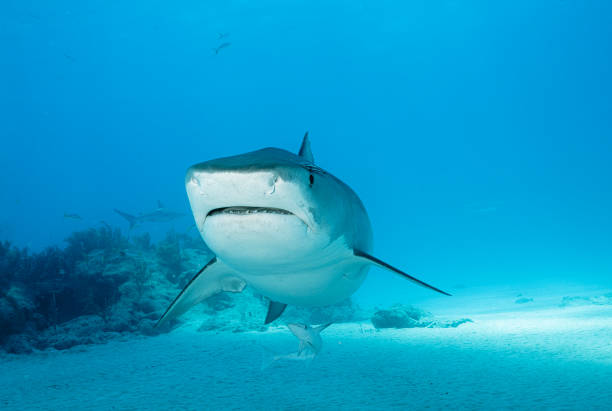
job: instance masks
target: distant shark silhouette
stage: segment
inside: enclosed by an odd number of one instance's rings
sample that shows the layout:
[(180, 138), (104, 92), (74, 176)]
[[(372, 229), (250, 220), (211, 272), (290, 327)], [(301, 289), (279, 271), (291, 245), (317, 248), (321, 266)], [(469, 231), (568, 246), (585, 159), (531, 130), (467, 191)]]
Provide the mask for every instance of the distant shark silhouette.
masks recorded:
[(137, 215), (133, 215), (114, 209), (115, 212), (124, 218), (128, 221), (130, 225), (130, 229), (137, 225), (150, 222), (153, 223), (168, 222), (187, 215), (184, 213), (180, 213), (171, 211), (164, 207), (162, 203), (158, 200), (158, 208), (151, 212), (144, 213), (140, 213)]
[(315, 165), (307, 132), (298, 155), (276, 148), (268, 148), (240, 155), (212, 160), (195, 165), (188, 169), (186, 176), (186, 188), (196, 224), (204, 241), (215, 255), (193, 278), (170, 305), (157, 324), (159, 326), (180, 315), (207, 298), (222, 291), (240, 292), (248, 285), (270, 300), (265, 323), (269, 323), (280, 316), (288, 304), (303, 306), (321, 306), (333, 304), (346, 299), (360, 287), (372, 265), (389, 270), (419, 285), (443, 294), (448, 294), (372, 256), (372, 230), (366, 210), (357, 195), (343, 182)]
[(225, 42), (221, 44), (217, 47), (212, 49), (214, 50), (215, 55), (219, 54), (220, 51), (225, 48), (229, 47), (232, 44), (229, 42)]

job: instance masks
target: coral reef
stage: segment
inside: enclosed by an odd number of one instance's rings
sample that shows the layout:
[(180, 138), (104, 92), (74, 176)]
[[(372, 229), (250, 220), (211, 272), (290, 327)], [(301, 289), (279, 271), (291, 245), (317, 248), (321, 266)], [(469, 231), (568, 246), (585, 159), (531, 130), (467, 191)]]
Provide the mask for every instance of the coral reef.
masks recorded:
[[(66, 248), (50, 247), (39, 253), (31, 253), (26, 249), (19, 249), (6, 242), (0, 242), (0, 351), (18, 354), (51, 348), (61, 350), (82, 344), (93, 344), (132, 335), (152, 335), (172, 329), (156, 330), (154, 325), (169, 304), (199, 269), (212, 258), (212, 254), (200, 239), (172, 231), (161, 241), (154, 244), (147, 233), (128, 240), (118, 229), (105, 225), (74, 233), (66, 238)], [(316, 324), (361, 321), (372, 316), (349, 299), (328, 307), (304, 308), (289, 306), (282, 317), (269, 325), (263, 325), (269, 300), (247, 288), (241, 293), (223, 293), (213, 296), (173, 323), (195, 322), (201, 331), (227, 331), (232, 332), (261, 331), (290, 322)], [(374, 313), (372, 320), (376, 327), (457, 326), (450, 322), (441, 322), (416, 309), (403, 307)]]
[[(50, 347), (62, 349), (78, 344), (104, 341), (117, 333), (150, 333), (155, 322), (176, 289), (176, 285), (166, 280), (167, 274), (155, 257), (155, 249), (148, 241), (142, 240), (135, 245), (129, 243), (119, 230), (105, 227), (76, 232), (66, 239), (67, 245), (65, 249), (51, 247), (37, 254), (15, 248), (6, 242), (0, 243), (0, 345), (8, 352), (18, 353)], [(158, 287), (166, 292), (152, 293), (153, 287)]]
[(116, 228), (114, 229), (108, 226), (103, 226), (99, 228), (91, 228), (87, 230), (75, 232), (65, 240), (68, 245), (64, 251), (65, 257), (72, 263), (82, 260), (94, 251), (101, 251), (100, 258), (109, 258), (115, 255), (119, 252), (128, 248), (129, 244), (127, 238), (123, 236), (120, 230)]
[(420, 323), (421, 319), (428, 317), (430, 314), (411, 306), (397, 304), (386, 310), (377, 310), (372, 317), (371, 320), (373, 324), (376, 328), (410, 328), (418, 326)]
[(330, 322), (337, 323), (357, 321), (367, 319), (368, 315), (349, 299), (334, 305), (308, 308), (303, 307), (289, 306), (280, 318), (268, 325), (262, 324), (268, 308), (268, 300), (247, 288), (241, 293), (236, 294), (228, 293), (221, 293), (208, 299), (204, 304), (204, 319), (200, 326), (199, 331), (229, 331), (233, 332), (256, 331), (263, 331), (270, 327), (284, 326), (284, 324), (294, 322), (308, 324), (321, 324)]
[(575, 306), (590, 305), (612, 305), (612, 293), (608, 293), (600, 296), (589, 297), (579, 296), (567, 296), (563, 297), (559, 307)]
[(156, 253), (158, 260), (166, 270), (168, 276), (168, 280), (172, 282), (176, 282), (179, 275), (183, 272), (183, 267), (180, 242), (178, 236), (173, 230), (167, 233), (166, 238), (157, 245), (156, 249)]

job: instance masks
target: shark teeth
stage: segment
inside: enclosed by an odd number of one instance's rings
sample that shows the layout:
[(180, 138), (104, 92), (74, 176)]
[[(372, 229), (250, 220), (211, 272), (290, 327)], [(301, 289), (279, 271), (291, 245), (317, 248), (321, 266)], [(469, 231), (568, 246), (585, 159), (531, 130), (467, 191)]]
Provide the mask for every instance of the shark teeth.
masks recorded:
[(261, 213), (272, 214), (290, 215), (294, 214), (286, 210), (276, 208), (260, 207), (233, 206), (235, 207), (226, 207), (214, 209), (209, 212), (207, 216), (211, 216), (219, 214), (231, 214), (238, 215), (259, 214)]

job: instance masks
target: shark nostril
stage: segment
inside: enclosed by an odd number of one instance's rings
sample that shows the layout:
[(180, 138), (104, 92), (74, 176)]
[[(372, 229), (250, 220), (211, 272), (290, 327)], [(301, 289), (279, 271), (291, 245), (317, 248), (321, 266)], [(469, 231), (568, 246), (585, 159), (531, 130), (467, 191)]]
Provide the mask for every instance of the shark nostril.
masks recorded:
[(192, 176), (190, 182), (191, 180), (191, 183), (195, 185), (200, 186), (200, 182), (198, 178), (194, 176)]
[(278, 176), (274, 175), (276, 176), (272, 176), (269, 181), (270, 189), (270, 190), (265, 194), (270, 195), (274, 194), (276, 188), (276, 184), (278, 179)]

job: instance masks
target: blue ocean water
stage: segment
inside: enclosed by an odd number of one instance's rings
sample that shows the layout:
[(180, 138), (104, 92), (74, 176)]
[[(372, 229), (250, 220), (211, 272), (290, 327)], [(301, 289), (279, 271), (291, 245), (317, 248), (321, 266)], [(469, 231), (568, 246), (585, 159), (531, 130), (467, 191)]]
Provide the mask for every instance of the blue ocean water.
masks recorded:
[[(558, 307), (563, 297), (584, 299), (608, 312), (579, 312), (589, 327), (569, 334), (577, 338), (611, 336), (612, 269), (612, 2), (561, 0), (497, 2), (471, 1), (192, 1), (4, 1), (0, 3), (0, 133), (1, 190), (0, 240), (35, 254), (50, 246), (67, 247), (65, 239), (88, 228), (117, 227), (127, 236), (128, 224), (114, 209), (134, 214), (156, 210), (159, 201), (168, 209), (188, 216), (135, 228), (132, 237), (150, 233), (153, 242), (163, 241), (169, 231), (196, 236), (183, 180), (187, 167), (202, 161), (272, 146), (297, 152), (304, 132), (309, 131), (316, 163), (350, 185), (363, 201), (374, 227), (374, 255), (457, 295), (447, 300), (382, 271), (374, 269), (353, 299), (364, 307), (387, 307), (395, 303), (418, 304), (435, 313), (453, 313), (453, 319), (494, 307), (503, 311)], [(568, 354), (568, 362), (579, 363), (587, 376), (592, 358), (610, 365), (609, 349), (597, 342), (589, 355), (575, 347), (579, 360)], [(408, 408), (411, 402), (394, 402), (392, 394), (380, 407)], [(414, 401), (415, 407), (447, 407), (448, 403), (432, 401)], [(54, 292), (31, 304), (56, 305)], [(494, 402), (459, 403), (459, 407), (495, 407)], [(13, 283), (2, 280), (0, 294), (9, 295)], [(466, 354), (448, 370), (470, 363)], [(516, 306), (523, 293), (534, 301)], [(9, 406), (24, 405), (5, 393)], [(440, 364), (419, 364), (419, 369), (433, 369)], [(332, 363), (336, 347), (322, 361)], [(329, 407), (340, 407), (343, 401), (336, 397)], [(203, 405), (186, 403), (180, 407), (199, 409)], [(604, 407), (605, 397), (588, 408)], [(293, 409), (289, 404), (276, 404), (271, 407)], [(432, 337), (418, 337), (429, 347)], [(401, 360), (399, 366), (409, 368), (410, 361)], [(366, 408), (378, 408), (374, 402), (362, 404)], [(307, 407), (301, 399), (294, 409)], [(530, 367), (527, 359), (516, 368)]]

